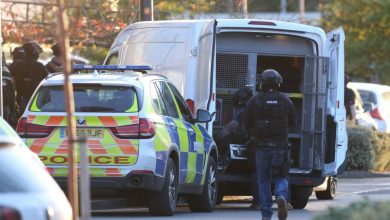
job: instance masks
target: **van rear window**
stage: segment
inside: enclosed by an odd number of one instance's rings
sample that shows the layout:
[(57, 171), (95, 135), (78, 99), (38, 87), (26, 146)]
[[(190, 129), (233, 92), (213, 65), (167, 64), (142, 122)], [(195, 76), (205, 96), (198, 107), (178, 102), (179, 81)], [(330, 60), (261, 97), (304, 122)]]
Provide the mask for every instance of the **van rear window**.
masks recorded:
[[(75, 84), (73, 85), (75, 108), (76, 112), (138, 112), (138, 105), (136, 92), (132, 87), (118, 86), (107, 86), (98, 84), (96, 85)], [(64, 93), (63, 86), (46, 86), (41, 88), (35, 97), (30, 107), (30, 111), (35, 112), (65, 112)]]

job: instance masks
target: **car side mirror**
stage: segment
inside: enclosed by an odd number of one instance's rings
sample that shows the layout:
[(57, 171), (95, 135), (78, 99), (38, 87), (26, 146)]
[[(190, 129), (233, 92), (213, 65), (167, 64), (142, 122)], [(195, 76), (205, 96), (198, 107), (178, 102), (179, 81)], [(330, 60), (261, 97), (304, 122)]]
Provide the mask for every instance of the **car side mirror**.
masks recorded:
[(210, 122), (212, 119), (212, 118), (209, 112), (205, 110), (201, 109), (198, 109), (197, 112), (197, 119), (196, 117), (197, 122), (204, 123)]
[(363, 107), (365, 112), (369, 112), (373, 110), (374, 108), (374, 104), (372, 102), (368, 102), (363, 104), (365, 105)]

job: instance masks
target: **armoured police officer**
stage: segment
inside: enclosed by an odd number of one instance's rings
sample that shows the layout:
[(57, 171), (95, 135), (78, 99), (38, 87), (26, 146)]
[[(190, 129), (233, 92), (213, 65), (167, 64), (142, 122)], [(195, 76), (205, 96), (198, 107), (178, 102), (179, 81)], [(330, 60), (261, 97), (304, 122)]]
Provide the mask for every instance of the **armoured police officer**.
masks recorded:
[(21, 113), (23, 112), (29, 100), (36, 88), (39, 84), (48, 74), (48, 72), (44, 65), (37, 61), (39, 57), (39, 54), (43, 52), (43, 51), (39, 44), (35, 42), (28, 42), (23, 45), (24, 52), (25, 50), (25, 55), (22, 60), (18, 61), (14, 63), (14, 68), (11, 69), (11, 73), (15, 80), (17, 95), (17, 100)]
[(271, 181), (274, 183), (276, 200), (278, 207), (278, 217), (283, 220), (287, 218), (288, 181), (287, 177), (290, 164), (288, 145), (288, 127), (297, 125), (297, 111), (290, 99), (282, 93), (278, 91), (282, 82), (282, 77), (278, 72), (272, 69), (267, 69), (258, 77), (260, 88), (260, 92), (247, 103), (244, 113), (244, 122), (246, 129), (250, 130), (255, 140), (256, 154), (256, 168), (259, 184), (262, 218), (264, 220), (270, 220), (273, 213), (271, 209), (272, 206)]

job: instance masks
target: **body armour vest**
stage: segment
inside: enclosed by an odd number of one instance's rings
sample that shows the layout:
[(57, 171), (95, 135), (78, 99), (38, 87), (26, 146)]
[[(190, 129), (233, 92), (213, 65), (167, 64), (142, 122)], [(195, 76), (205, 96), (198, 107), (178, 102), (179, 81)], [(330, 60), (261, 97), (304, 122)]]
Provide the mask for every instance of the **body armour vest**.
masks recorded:
[(284, 147), (287, 145), (288, 129), (288, 111), (284, 99), (285, 99), (284, 95), (278, 92), (260, 92), (256, 98), (256, 124), (255, 128), (254, 135), (258, 143), (271, 146), (275, 145), (275, 147)]

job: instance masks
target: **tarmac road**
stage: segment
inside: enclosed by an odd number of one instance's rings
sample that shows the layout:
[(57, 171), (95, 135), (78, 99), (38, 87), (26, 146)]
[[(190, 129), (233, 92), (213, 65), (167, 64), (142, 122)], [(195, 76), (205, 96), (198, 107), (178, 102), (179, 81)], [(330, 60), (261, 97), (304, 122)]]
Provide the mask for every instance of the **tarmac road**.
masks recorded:
[[(362, 200), (367, 197), (371, 200), (379, 201), (385, 200), (390, 201), (390, 177), (385, 177), (381, 178), (346, 179), (339, 179), (337, 193), (335, 200), (317, 200), (314, 193), (311, 197), (309, 202), (305, 209), (301, 210), (294, 210), (289, 212), (288, 219), (295, 220), (309, 219), (324, 212), (330, 207), (344, 207), (349, 205), (350, 203)], [(97, 220), (110, 220), (133, 219), (189, 219), (194, 220), (198, 219), (207, 220), (217, 220), (221, 219), (225, 220), (250, 219), (261, 219), (260, 211), (254, 211), (247, 208), (250, 204), (248, 201), (243, 200), (233, 201), (225, 202), (220, 205), (211, 213), (191, 213), (186, 205), (178, 207), (177, 213), (171, 217), (154, 217), (150, 216), (146, 208), (128, 209), (119, 209), (115, 210), (111, 209), (95, 211), (92, 219)], [(277, 219), (276, 206), (275, 206), (273, 219)]]

